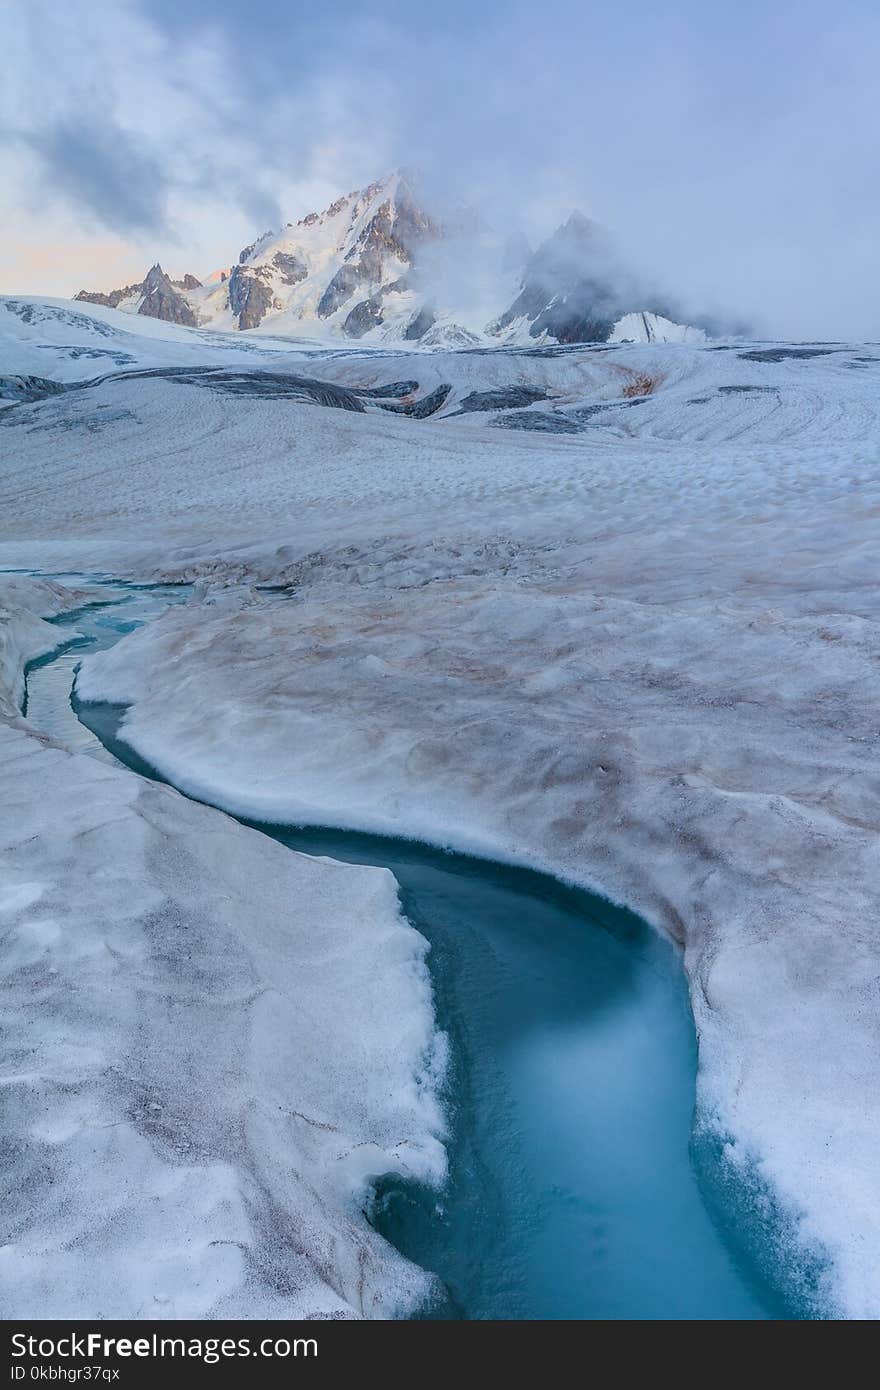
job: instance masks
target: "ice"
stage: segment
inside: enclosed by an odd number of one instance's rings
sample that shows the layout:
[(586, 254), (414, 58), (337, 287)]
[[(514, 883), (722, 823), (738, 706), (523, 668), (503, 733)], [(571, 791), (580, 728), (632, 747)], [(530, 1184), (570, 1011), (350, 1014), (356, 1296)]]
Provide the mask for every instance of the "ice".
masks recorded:
[[(0, 1306), (6, 1318), (120, 1318), (386, 1316), (411, 1310), (425, 1293), (429, 1279), (376, 1235), (361, 1212), (370, 1182), (388, 1171), (438, 1183), (446, 1170), (439, 1099), (444, 1043), (435, 1030), (424, 939), (401, 918), (391, 873), (308, 858), (154, 783), (50, 744), (15, 716), (0, 722), (3, 794), (0, 824), (6, 1162), (6, 1238), (0, 1254)], [(20, 614), (62, 607), (58, 587), (15, 582), (16, 610), (0, 595), (0, 632), (15, 631), (21, 657), (46, 649), (53, 628), (32, 614), (29, 633)], [(7, 714), (20, 685), (15, 671), (5, 694)]]
[(89, 600), (91, 594), (85, 590), (73, 590), (47, 580), (34, 580), (24, 576), (0, 573), (0, 717), (15, 718), (20, 712), (24, 694), (24, 669), (28, 662), (49, 653), (74, 634), (68, 633), (63, 636), (45, 620)]
[(652, 312), (644, 311), (625, 315), (614, 325), (609, 337), (608, 342), (623, 342), (698, 343), (706, 341), (707, 335), (702, 329), (676, 323), (663, 316)]
[[(683, 942), (700, 1042), (699, 1122), (724, 1138), (729, 1166), (770, 1195), (786, 1224), (787, 1275), (807, 1253), (822, 1267), (826, 1307), (853, 1317), (880, 1315), (878, 959), (878, 657), (876, 542), (879, 349), (852, 344), (650, 344), (424, 352), (309, 353), (300, 345), (251, 337), (252, 362), (364, 389), (413, 379), (418, 400), (449, 384), (443, 409), (420, 421), (369, 407), (362, 413), (207, 389), (160, 377), (122, 379), (5, 410), (0, 438), (0, 563), (206, 582), (201, 597), (84, 664), (80, 693), (132, 703), (125, 736), (183, 789), (241, 812), (391, 830), (536, 865), (601, 888)], [(35, 327), (0, 309), (5, 371), (23, 343), (58, 379), (71, 380), (70, 328), (56, 316)], [(530, 410), (560, 414), (575, 431), (559, 435), (507, 427), (506, 412), (456, 414), (462, 398), (514, 386), (547, 393)], [(232, 345), (176, 330), (174, 338), (127, 339), (141, 365), (231, 361)], [(256, 584), (286, 587), (291, 602), (269, 606), (244, 592)], [(116, 334), (121, 315), (98, 315)]]
[(684, 611), (602, 597), (566, 582), (503, 581), (496, 574), (490, 589), (460, 582), (401, 593), (326, 593), (266, 607), (186, 606), (84, 663), (79, 695), (132, 704), (122, 734), (141, 755), (190, 794), (260, 820), (342, 825), (419, 838), (541, 867), (609, 892), (684, 942), (701, 1045), (700, 1121), (733, 1140), (732, 1158), (755, 1165), (777, 1196), (802, 1245), (835, 1262), (838, 1285), (823, 1292), (855, 1315), (880, 1311), (874, 1252), (880, 1242), (872, 1161), (880, 1118), (874, 889), (880, 864), (874, 807), (876, 625), (863, 619), (793, 618), (693, 604)]

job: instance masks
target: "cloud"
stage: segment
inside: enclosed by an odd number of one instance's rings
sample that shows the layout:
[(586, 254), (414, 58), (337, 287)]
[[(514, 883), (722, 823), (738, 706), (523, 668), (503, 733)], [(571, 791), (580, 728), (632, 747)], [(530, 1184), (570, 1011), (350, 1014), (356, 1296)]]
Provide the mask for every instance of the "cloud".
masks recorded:
[[(5, 236), (22, 241), (45, 219), (79, 232), (123, 232), (151, 258), (166, 252), (189, 268), (225, 264), (256, 232), (333, 200), (343, 182), (369, 178), (388, 158), (382, 137), (387, 115), (374, 77), (352, 80), (332, 62), (286, 63), (271, 70), (246, 61), (249, 52), (273, 52), (280, 45), (251, 12), (243, 30), (230, 23), (223, 6), (191, 14), (188, 26), (168, 26), (136, 0), (79, 0), (76, 7), (59, 7), (54, 0), (31, 0), (13, 11), (7, 34), (6, 80), (0, 92), (3, 176), (10, 215)], [(279, 37), (290, 39), (287, 21)]]
[(171, 255), (178, 269), (212, 270), (267, 227), (302, 215), (400, 164), (417, 165), (440, 211), (469, 201), (502, 237), (521, 228), (535, 245), (577, 205), (612, 229), (639, 272), (674, 298), (704, 310), (750, 318), (769, 334), (878, 336), (880, 283), (873, 267), (880, 215), (876, 191), (880, 125), (874, 67), (880, 32), (880, 12), (867, 0), (781, 0), (774, 6), (743, 0), (734, 9), (685, 0), (633, 0), (624, 9), (609, 0), (486, 0), (482, 5), (389, 0), (370, 16), (353, 0), (262, 0), (257, 10), (233, 0), (79, 0), (76, 6), (29, 0), (10, 25), (3, 125), (19, 134), (15, 162), (31, 161), (14, 186), (12, 235), (24, 236), (36, 216), (126, 233), (147, 257)]
[(97, 223), (112, 231), (124, 233), (138, 232), (163, 233), (167, 231), (167, 202), (169, 187), (160, 159), (127, 131), (81, 120), (64, 119), (23, 137), (42, 163), (42, 178), (54, 194), (66, 197), (92, 216)]

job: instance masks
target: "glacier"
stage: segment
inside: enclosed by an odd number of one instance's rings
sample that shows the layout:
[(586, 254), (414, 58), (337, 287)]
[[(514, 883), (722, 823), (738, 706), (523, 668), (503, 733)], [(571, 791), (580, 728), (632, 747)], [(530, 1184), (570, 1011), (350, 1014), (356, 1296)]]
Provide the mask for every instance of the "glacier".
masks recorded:
[(377, 1235), (363, 1211), (374, 1178), (392, 1171), (438, 1185), (445, 1175), (445, 1120), (439, 1099), (446, 1045), (436, 1030), (424, 939), (401, 918), (392, 874), (298, 855), (174, 792), (56, 743), (18, 716), (22, 662), (52, 649), (60, 633), (43, 619), (95, 595), (0, 576), (0, 632), (4, 645), (0, 729), (4, 792), (0, 822), (5, 1124), (7, 1169), (6, 1234), (0, 1254), (0, 1309), (10, 1318), (193, 1318), (382, 1317), (409, 1311), (427, 1297), (431, 1280)]
[[(314, 347), (271, 335), (204, 333), (95, 306), (0, 300), (0, 367), (10, 405), (2, 412), (0, 564), (197, 584), (194, 599), (82, 664), (78, 696), (126, 703), (125, 738), (185, 792), (243, 815), (382, 829), (541, 868), (625, 903), (682, 944), (701, 1048), (696, 1121), (743, 1192), (777, 1213), (779, 1278), (818, 1267), (817, 1308), (840, 1317), (880, 1316), (880, 1223), (877, 1218), (877, 696), (877, 348), (870, 345), (684, 341), (442, 350)], [(163, 833), (195, 855), (204, 826), (228, 822), (163, 791)], [(267, 376), (318, 379), (356, 396), (360, 409), (295, 398)], [(13, 723), (7, 733), (33, 750), (21, 795), (40, 824), (38, 757), (72, 761)], [(410, 1001), (429, 1040), (427, 979)], [(27, 400), (10, 383), (26, 375), (51, 383)], [(389, 1280), (417, 1278), (385, 1251)], [(119, 772), (119, 800), (147, 795)], [(438, 1143), (439, 1117), (412, 1121)], [(261, 589), (289, 592), (290, 603), (268, 604)], [(439, 1172), (440, 1154), (425, 1140), (426, 1164)], [(135, 855), (140, 820), (119, 855)]]

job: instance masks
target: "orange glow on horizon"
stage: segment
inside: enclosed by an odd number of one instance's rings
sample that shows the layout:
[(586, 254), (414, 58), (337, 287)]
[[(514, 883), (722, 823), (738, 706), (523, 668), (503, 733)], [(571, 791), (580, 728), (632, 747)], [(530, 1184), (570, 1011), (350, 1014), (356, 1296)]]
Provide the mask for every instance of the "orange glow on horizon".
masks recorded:
[(107, 292), (127, 284), (139, 282), (155, 259), (142, 249), (119, 239), (41, 239), (19, 235), (9, 240), (3, 250), (1, 293), (24, 293), (56, 297), (72, 297), (81, 289)]

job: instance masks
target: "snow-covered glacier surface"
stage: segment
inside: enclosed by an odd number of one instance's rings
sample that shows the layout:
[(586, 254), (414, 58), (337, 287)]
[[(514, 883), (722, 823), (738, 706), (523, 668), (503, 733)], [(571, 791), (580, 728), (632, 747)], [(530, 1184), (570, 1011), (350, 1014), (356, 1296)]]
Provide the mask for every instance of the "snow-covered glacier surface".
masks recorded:
[[(79, 695), (131, 705), (121, 732), (139, 753), (191, 794), (260, 820), (344, 825), (421, 838), (549, 869), (633, 904), (684, 942), (701, 1045), (701, 1124), (724, 1136), (726, 1160), (774, 1189), (790, 1223), (780, 1239), (801, 1241), (821, 1264), (834, 1252), (845, 1270), (854, 1223), (862, 1250), (876, 1224), (871, 1168), (877, 1121), (874, 954), (868, 893), (880, 867), (862, 776), (864, 739), (870, 738), (875, 648), (856, 639), (839, 661), (831, 711), (819, 645), (830, 640), (811, 619), (755, 619), (745, 642), (723, 615), (698, 608), (677, 619), (569, 590), (564, 582), (522, 585), (496, 579), (493, 584), (431, 587), (401, 596), (329, 595), (233, 612), (207, 604), (184, 608), (83, 663)], [(859, 899), (852, 935), (842, 930), (838, 883), (849, 883)], [(872, 1269), (856, 1265), (852, 1284), (869, 1294)], [(784, 748), (792, 720), (799, 728), (797, 749)], [(828, 732), (839, 719), (847, 732), (838, 742)]]
[[(129, 704), (125, 737), (184, 790), (251, 816), (387, 829), (542, 867), (606, 891), (682, 941), (700, 1040), (699, 1123), (741, 1199), (773, 1217), (782, 1280), (807, 1264), (819, 1282), (818, 1307), (852, 1317), (880, 1315), (878, 978), (878, 658), (876, 540), (880, 348), (842, 344), (652, 344), (446, 352), (325, 352), (250, 334), (246, 344), (153, 323), (145, 339), (110, 309), (75, 315), (47, 303), (0, 311), (2, 371), (33, 374), (68, 389), (10, 387), (2, 424), (0, 562), (202, 582), (196, 599), (84, 664), (79, 695)], [(133, 358), (90, 386), (82, 348)], [(292, 602), (267, 607), (252, 586), (286, 586)]]
[[(445, 1172), (444, 1121), (438, 1098), (446, 1049), (435, 1027), (424, 939), (400, 917), (392, 874), (298, 855), (171, 790), (55, 744), (14, 714), (15, 697), (6, 685), (0, 745), (4, 793), (0, 821), (6, 1173), (6, 1234), (0, 1257), (0, 1304), (6, 1317), (382, 1317), (411, 1310), (426, 1294), (430, 1280), (377, 1235), (361, 1212), (370, 1183), (385, 1172), (439, 1184)], [(0, 633), (17, 635), (19, 658), (44, 654), (62, 634), (38, 615), (65, 608), (60, 586), (0, 581)]]

